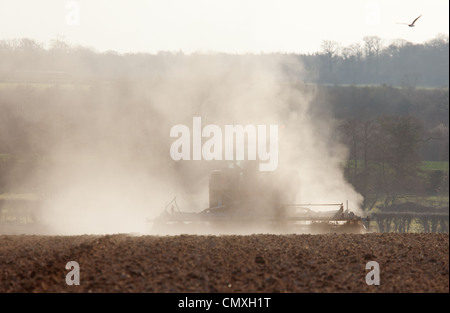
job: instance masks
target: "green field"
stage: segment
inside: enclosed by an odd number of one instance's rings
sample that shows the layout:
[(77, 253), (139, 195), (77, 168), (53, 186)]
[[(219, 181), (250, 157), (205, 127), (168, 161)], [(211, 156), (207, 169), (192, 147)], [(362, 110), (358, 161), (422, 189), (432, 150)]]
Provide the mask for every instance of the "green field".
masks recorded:
[(431, 161), (423, 161), (421, 167), (422, 170), (449, 170), (449, 162)]
[[(449, 162), (441, 161), (422, 161), (420, 167), (420, 169), (425, 171), (442, 170), (449, 170)], [(355, 161), (353, 160), (349, 160), (344, 162), (343, 161), (343, 166), (349, 168), (354, 168)], [(358, 170), (364, 168), (364, 163), (362, 160), (358, 160), (357, 166)]]

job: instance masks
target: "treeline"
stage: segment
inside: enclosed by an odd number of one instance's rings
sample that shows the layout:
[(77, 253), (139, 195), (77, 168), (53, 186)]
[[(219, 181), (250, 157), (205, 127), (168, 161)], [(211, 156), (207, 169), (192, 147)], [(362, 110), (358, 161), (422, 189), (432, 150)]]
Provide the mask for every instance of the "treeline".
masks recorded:
[(408, 86), (418, 86), (439, 87), (448, 86), (449, 80), (449, 39), (447, 35), (438, 35), (437, 37), (422, 44), (413, 44), (402, 39), (388, 42), (377, 36), (367, 36), (363, 38), (363, 43), (357, 43), (347, 46), (341, 46), (338, 42), (330, 41), (323, 41), (322, 51), (310, 56), (302, 56), (301, 59), (310, 73), (317, 73), (316, 82), (328, 84), (382, 84), (407, 87)]
[[(315, 105), (320, 106), (330, 104), (333, 110), (333, 116), (340, 120), (363, 124), (372, 123), (382, 116), (410, 116), (420, 129), (421, 139), (417, 146), (422, 161), (449, 161), (449, 94), (448, 89), (401, 88), (389, 86), (356, 87), (322, 86), (319, 90), (315, 99)], [(355, 132), (362, 130), (362, 125), (356, 126)], [(361, 152), (353, 152), (356, 157), (361, 157)], [(356, 146), (363, 145), (359, 141)], [(357, 148), (349, 146), (350, 150)], [(359, 132), (357, 136), (363, 136)]]
[(423, 159), (420, 153), (420, 147), (430, 140), (442, 140), (446, 139), (448, 148), (448, 127), (445, 132), (440, 129), (433, 132), (425, 132), (421, 121), (409, 115), (383, 115), (373, 119), (364, 120), (350, 119), (343, 122), (340, 126), (340, 132), (342, 139), (347, 145), (349, 149), (349, 154), (345, 172), (347, 179), (364, 198), (363, 209), (370, 210), (381, 202), (385, 208), (397, 203), (399, 196), (411, 194), (448, 194), (448, 171), (422, 171), (421, 166)]
[[(276, 58), (295, 58), (304, 66), (301, 71), (287, 64), (282, 70), (283, 79), (319, 84), (370, 85), (386, 85), (406, 87), (449, 87), (449, 37), (444, 35), (439, 36), (422, 44), (414, 44), (401, 39), (391, 42), (387, 42), (376, 36), (363, 37), (363, 43), (356, 43), (345, 47), (334, 41), (323, 41), (322, 50), (312, 54), (284, 54), (280, 53), (252, 55), (241, 55), (240, 57), (260, 58), (263, 62)], [(55, 81), (76, 82), (97, 79), (107, 80), (120, 78), (129, 79), (154, 78), (164, 74), (168, 68), (198, 57), (198, 54), (186, 55), (181, 52), (168, 52), (162, 51), (156, 54), (136, 53), (120, 54), (114, 51), (99, 53), (86, 47), (73, 46), (60, 39), (53, 39), (47, 47), (43, 44), (26, 38), (12, 40), (0, 40), (0, 81)], [(230, 58), (238, 56), (218, 53), (209, 57)]]

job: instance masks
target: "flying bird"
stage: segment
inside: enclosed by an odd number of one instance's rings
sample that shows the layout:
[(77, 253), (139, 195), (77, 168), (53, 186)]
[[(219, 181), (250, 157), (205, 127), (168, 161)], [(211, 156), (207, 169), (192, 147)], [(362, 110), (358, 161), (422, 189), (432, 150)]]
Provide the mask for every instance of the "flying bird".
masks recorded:
[(414, 27), (415, 25), (414, 26), (415, 22), (423, 15), (421, 15), (415, 19), (414, 20), (411, 24), (405, 23), (399, 23), (397, 24), (401, 24), (408, 25), (410, 27)]

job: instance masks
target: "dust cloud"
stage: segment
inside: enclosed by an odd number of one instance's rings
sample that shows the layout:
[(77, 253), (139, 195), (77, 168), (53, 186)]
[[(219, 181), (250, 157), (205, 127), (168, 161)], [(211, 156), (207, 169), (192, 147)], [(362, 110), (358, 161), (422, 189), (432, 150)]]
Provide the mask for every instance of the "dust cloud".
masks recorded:
[(165, 204), (175, 196), (181, 211), (198, 212), (208, 207), (208, 174), (227, 165), (222, 161), (174, 161), (170, 156), (170, 147), (175, 139), (169, 136), (171, 127), (177, 124), (184, 124), (191, 128), (194, 115), (202, 118), (202, 126), (213, 124), (223, 127), (228, 124), (253, 125), (279, 125), (279, 156), (278, 169), (298, 175), (299, 180), (296, 186), (296, 203), (341, 203), (347, 201), (351, 210), (357, 213), (363, 198), (346, 182), (340, 165), (347, 152), (336, 138), (337, 125), (327, 104), (311, 107), (311, 100), (317, 93), (316, 88), (288, 79), (286, 69), (297, 74), (302, 72), (302, 65), (294, 58), (271, 56), (204, 54), (194, 54), (169, 60), (153, 77), (142, 79), (126, 77), (107, 82), (97, 82), (89, 87), (52, 100), (59, 103), (58, 112), (46, 112), (54, 117), (44, 136), (34, 140), (49, 140), (47, 158), (35, 179), (46, 196), (40, 218), (53, 234), (145, 233), (149, 230), (147, 220), (157, 217), (164, 209)]

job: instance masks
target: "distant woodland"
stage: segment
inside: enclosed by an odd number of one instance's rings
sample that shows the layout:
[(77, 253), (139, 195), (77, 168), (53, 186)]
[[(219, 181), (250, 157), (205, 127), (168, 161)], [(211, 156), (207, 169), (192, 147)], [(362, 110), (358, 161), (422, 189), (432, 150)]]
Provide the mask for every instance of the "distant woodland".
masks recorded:
[[(303, 68), (300, 72), (288, 66), (283, 69), (284, 79), (301, 81), (306, 83), (350, 85), (386, 85), (404, 87), (449, 87), (449, 38), (445, 35), (440, 35), (422, 44), (414, 44), (401, 39), (389, 43), (378, 36), (365, 36), (361, 43), (356, 43), (349, 46), (343, 46), (336, 42), (324, 40), (321, 51), (311, 54), (284, 54), (280, 53), (249, 55), (241, 56), (265, 59), (289, 57), (296, 59), (302, 64)], [(54, 39), (47, 45), (26, 38), (11, 40), (0, 40), (0, 81), (66, 81), (74, 82), (92, 79), (143, 78), (151, 78), (163, 74), (167, 67), (199, 56), (195, 54), (188, 56), (181, 51), (175, 52), (161, 51), (156, 54), (137, 53), (119, 54), (115, 51), (97, 52), (89, 48), (70, 45), (61, 38)], [(218, 53), (213, 56), (222, 58), (237, 57), (232, 55)]]

